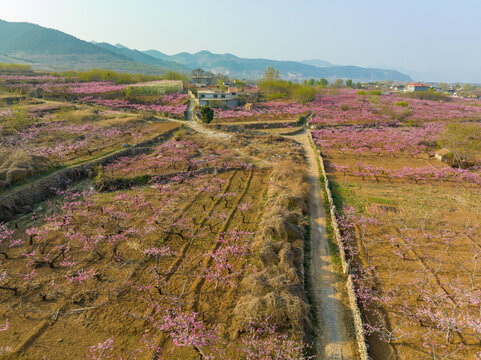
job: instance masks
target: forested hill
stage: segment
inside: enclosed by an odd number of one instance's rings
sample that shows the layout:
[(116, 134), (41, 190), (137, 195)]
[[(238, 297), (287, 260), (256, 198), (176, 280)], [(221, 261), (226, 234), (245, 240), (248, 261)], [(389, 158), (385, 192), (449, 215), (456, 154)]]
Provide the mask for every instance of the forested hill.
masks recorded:
[(0, 19), (0, 57), (3, 62), (23, 63), (31, 65), (35, 68), (49, 70), (82, 70), (94, 68), (102, 68), (126, 72), (140, 72), (150, 74), (160, 74), (168, 70), (189, 70), (182, 66), (143, 55), (144, 59), (133, 58), (128, 52), (124, 54), (119, 51), (113, 51), (105, 47), (84, 41), (63, 32), (28, 23), (7, 22)]

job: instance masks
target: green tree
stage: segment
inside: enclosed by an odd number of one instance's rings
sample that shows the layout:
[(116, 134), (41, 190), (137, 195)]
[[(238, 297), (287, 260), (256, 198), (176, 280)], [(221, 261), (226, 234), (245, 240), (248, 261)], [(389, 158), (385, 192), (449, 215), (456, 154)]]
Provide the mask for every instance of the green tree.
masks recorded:
[(299, 86), (293, 86), (292, 93), (291, 97), (298, 103), (301, 104), (305, 104), (314, 100), (316, 93), (316, 89), (311, 86), (301, 86), (297, 85)]
[(282, 80), (269, 80), (265, 81), (261, 81), (259, 84), (259, 88), (264, 92), (267, 97), (271, 99), (278, 98), (287, 97), (292, 86), (289, 82)]
[(263, 78), (264, 81), (275, 81), (280, 79), (279, 72), (278, 70), (271, 66), (270, 66), (265, 70)]
[(333, 88), (343, 88), (345, 85), (344, 81), (341, 79), (337, 79), (332, 85)]
[(200, 110), (201, 120), (205, 123), (209, 123), (213, 120), (214, 116), (214, 112), (209, 106), (205, 105), (200, 108)]
[(319, 81), (320, 86), (322, 87), (326, 87), (329, 83), (327, 79), (323, 78), (322, 77)]
[(440, 135), (439, 145), (446, 148), (451, 152), (456, 163), (459, 167), (463, 167), (466, 162), (472, 159), (481, 152), (481, 127), (475, 123), (467, 123), (452, 121), (454, 122), (449, 123), (445, 131)]
[(163, 75), (163, 79), (168, 80), (179, 80), (186, 81), (187, 79), (187, 77), (183, 74), (173, 71), (169, 71)]
[(352, 79), (347, 79), (346, 82), (346, 86), (347, 88), (351, 88), (353, 87), (353, 83)]

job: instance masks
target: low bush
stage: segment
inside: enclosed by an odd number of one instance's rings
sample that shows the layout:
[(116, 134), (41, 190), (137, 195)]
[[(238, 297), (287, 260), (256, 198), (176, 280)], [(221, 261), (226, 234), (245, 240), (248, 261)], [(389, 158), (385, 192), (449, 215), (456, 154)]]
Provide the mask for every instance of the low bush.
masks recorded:
[(290, 92), (291, 94), (291, 98), (300, 104), (305, 104), (311, 102), (315, 99), (316, 93), (316, 91), (314, 87), (310, 86), (294, 86), (293, 84), (293, 88)]
[(214, 116), (214, 111), (208, 106), (202, 106), (200, 109), (201, 120), (205, 123), (209, 123), (213, 120)]
[(432, 91), (419, 91), (421, 92), (400, 93), (399, 95), (403, 97), (416, 99), (423, 100), (430, 100), (448, 102), (452, 101), (452, 99), (450, 96)]

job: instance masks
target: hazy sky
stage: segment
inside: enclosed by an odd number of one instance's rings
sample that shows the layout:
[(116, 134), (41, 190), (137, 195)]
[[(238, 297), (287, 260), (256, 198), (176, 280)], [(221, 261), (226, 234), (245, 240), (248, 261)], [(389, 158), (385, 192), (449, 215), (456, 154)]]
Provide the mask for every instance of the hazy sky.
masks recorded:
[(338, 64), (393, 68), (404, 70), (418, 80), (442, 80), (470, 82), (481, 82), (481, 0), (243, 0), (0, 0), (0, 19), (11, 21), (26, 21), (61, 30), (82, 39), (118, 43), (141, 50), (156, 49), (169, 54), (207, 50), (218, 53), (231, 53), (244, 57), (259, 57), (283, 60), (322, 59)]

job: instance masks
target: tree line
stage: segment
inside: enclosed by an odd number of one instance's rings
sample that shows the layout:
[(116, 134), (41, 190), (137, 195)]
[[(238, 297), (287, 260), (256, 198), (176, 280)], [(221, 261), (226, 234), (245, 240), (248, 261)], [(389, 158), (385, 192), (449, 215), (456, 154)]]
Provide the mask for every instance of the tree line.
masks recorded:
[(318, 91), (326, 87), (335, 88), (362, 88), (362, 84), (360, 83), (355, 84), (351, 79), (346, 80), (340, 79), (335, 80), (331, 85), (327, 79), (323, 78), (317, 80), (313, 79), (305, 80), (302, 84), (280, 79), (279, 71), (273, 67), (268, 67), (265, 71), (262, 79), (258, 83), (259, 88), (263, 91), (267, 99), (272, 100), (285, 98), (289, 98), (299, 103), (304, 104), (313, 101)]

